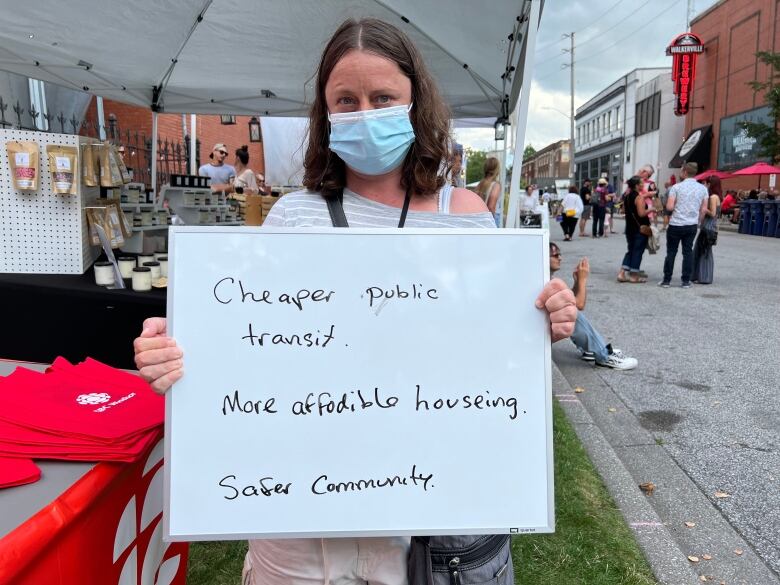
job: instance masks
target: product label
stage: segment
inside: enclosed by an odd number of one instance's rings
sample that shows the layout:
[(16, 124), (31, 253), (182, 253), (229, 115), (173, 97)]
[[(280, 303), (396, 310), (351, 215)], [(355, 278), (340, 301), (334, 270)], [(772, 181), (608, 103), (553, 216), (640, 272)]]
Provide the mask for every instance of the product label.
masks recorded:
[(71, 162), (69, 157), (62, 157), (59, 156), (55, 157), (56, 167), (57, 171), (71, 171)]
[(55, 189), (58, 192), (68, 192), (71, 188), (73, 184), (73, 173), (64, 171), (58, 170), (52, 173), (54, 181)]
[(30, 157), (29, 153), (23, 152), (19, 153), (15, 153), (15, 164), (18, 168), (18, 166), (29, 167), (30, 165)]

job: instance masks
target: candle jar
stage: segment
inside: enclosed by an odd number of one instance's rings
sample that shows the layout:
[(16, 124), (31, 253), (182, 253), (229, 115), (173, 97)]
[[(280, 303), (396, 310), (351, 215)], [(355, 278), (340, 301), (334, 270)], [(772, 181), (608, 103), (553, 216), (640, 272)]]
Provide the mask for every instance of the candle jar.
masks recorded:
[(145, 262), (142, 266), (150, 268), (151, 272), (151, 278), (152, 282), (153, 282), (160, 278), (161, 274), (160, 263), (156, 261)]
[(139, 292), (151, 291), (151, 284), (152, 280), (151, 275), (151, 268), (144, 266), (133, 268), (132, 281), (132, 290)]
[(160, 265), (160, 273), (162, 277), (168, 277), (168, 256), (160, 256), (157, 260)]
[(141, 214), (139, 213), (134, 213), (132, 214), (133, 222), (133, 227), (142, 227), (142, 221)]
[(152, 224), (152, 214), (151, 210), (146, 209), (148, 210), (142, 210), (141, 213), (141, 222), (142, 226), (151, 226)]
[(154, 261), (154, 256), (151, 254), (142, 254), (138, 256), (138, 266), (143, 266), (144, 263)]
[(167, 220), (167, 212), (163, 210), (161, 210), (156, 212), (157, 221), (157, 225), (167, 225), (168, 221)]
[(136, 266), (136, 261), (135, 257), (129, 256), (121, 256), (117, 258), (118, 262), (119, 268), (123, 279), (131, 279), (133, 270)]
[(160, 257), (167, 256), (167, 253), (165, 252), (155, 252), (154, 255), (154, 261), (159, 261)]
[(199, 223), (203, 224), (209, 222), (209, 214), (210, 216), (208, 209), (201, 208), (199, 211)]
[(96, 284), (100, 286), (109, 286), (114, 284), (114, 277), (113, 266), (111, 262), (96, 262), (94, 265), (94, 271)]

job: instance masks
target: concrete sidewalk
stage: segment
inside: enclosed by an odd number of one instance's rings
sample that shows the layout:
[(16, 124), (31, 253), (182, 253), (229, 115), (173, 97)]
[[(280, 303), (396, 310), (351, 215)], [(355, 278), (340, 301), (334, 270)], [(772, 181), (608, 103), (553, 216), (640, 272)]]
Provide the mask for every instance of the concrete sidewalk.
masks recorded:
[[(571, 270), (580, 256), (589, 255), (592, 273), (586, 314), (609, 340), (641, 362), (637, 371), (618, 372), (583, 362), (571, 342), (554, 345), (554, 392), (635, 534), (660, 584), (705, 583), (780, 585), (780, 461), (778, 457), (780, 401), (777, 397), (780, 375), (775, 356), (780, 337), (777, 314), (780, 309), (779, 240), (723, 233), (716, 249), (716, 284), (687, 290), (656, 288), (665, 251), (646, 259), (644, 268), (655, 278), (643, 285), (618, 284), (614, 279), (626, 242), (621, 233), (607, 239), (560, 242), (565, 263), (559, 276), (571, 283)], [(645, 495), (637, 486), (650, 481), (656, 485), (652, 495)], [(753, 360), (769, 367), (752, 369)], [(679, 280), (679, 256), (675, 277)]]

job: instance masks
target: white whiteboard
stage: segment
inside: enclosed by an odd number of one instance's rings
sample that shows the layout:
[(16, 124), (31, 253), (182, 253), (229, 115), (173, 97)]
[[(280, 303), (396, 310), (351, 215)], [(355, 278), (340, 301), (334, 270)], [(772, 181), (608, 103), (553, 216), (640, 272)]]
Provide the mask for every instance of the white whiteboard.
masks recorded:
[[(169, 540), (509, 533), (553, 531), (554, 521), (550, 341), (546, 314), (533, 305), (549, 275), (547, 230), (373, 229), (285, 229), (174, 227), (170, 233), (168, 309), (169, 332), (184, 350), (185, 375), (166, 396), (165, 534)], [(381, 301), (378, 294), (398, 286), (409, 296)]]

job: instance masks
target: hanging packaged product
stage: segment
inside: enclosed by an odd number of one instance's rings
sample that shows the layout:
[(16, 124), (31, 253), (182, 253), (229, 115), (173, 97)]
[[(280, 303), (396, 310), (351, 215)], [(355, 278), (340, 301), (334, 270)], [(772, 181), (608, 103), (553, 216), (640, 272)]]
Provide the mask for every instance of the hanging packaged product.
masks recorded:
[(39, 161), (39, 148), (37, 143), (32, 142), (8, 141), (6, 145), (14, 188), (18, 190), (27, 190), (36, 191), (38, 187)]
[(77, 186), (76, 179), (78, 176), (78, 148), (71, 146), (51, 145), (47, 145), (46, 150), (47, 152), (53, 192), (60, 194), (77, 194)]
[(93, 145), (93, 148), (99, 148), (100, 172), (100, 185), (103, 187), (114, 187), (123, 185), (122, 175), (115, 157), (113, 147), (110, 143), (106, 142), (101, 145)]
[(95, 187), (99, 185), (98, 172), (98, 165), (96, 165), (96, 153), (92, 145), (88, 143), (81, 146), (82, 160), (82, 180), (84, 185), (90, 187)]
[(90, 235), (90, 241), (92, 245), (100, 246), (101, 242), (95, 226), (100, 226), (105, 233), (110, 243), (111, 247), (115, 249), (121, 247), (125, 242), (119, 216), (114, 205), (105, 207), (90, 207), (86, 208)]
[(112, 146), (112, 151), (119, 170), (122, 178), (122, 183), (126, 184), (131, 182), (132, 178), (127, 168), (123, 159), (122, 154), (117, 146)]

